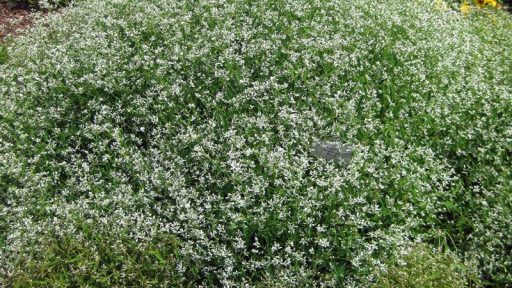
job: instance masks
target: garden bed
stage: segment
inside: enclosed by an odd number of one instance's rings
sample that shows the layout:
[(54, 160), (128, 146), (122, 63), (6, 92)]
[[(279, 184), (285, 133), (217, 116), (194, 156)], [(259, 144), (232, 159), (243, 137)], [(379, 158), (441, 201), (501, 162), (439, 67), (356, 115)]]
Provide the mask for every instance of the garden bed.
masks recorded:
[(0, 42), (9, 35), (14, 35), (21, 32), (28, 27), (33, 23), (35, 19), (34, 15), (35, 11), (27, 7), (11, 7), (6, 3), (0, 3)]

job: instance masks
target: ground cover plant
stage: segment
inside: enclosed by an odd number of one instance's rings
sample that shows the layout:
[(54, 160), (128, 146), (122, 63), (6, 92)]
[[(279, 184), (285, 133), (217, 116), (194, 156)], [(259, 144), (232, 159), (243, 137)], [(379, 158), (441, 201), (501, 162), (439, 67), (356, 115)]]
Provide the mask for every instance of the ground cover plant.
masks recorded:
[[(504, 11), (462, 13), (457, 9), (441, 9), (434, 1), (368, 0), (342, 1), (241, 1), (89, 0), (61, 10), (0, 49), (0, 285), (24, 287), (198, 286), (303, 287), (311, 286), (380, 287), (407, 287), (415, 284), (429, 287), (504, 286), (512, 284), (512, 121), (512, 17)], [(353, 146), (353, 158), (348, 166), (314, 157), (310, 150), (318, 140), (337, 141)]]

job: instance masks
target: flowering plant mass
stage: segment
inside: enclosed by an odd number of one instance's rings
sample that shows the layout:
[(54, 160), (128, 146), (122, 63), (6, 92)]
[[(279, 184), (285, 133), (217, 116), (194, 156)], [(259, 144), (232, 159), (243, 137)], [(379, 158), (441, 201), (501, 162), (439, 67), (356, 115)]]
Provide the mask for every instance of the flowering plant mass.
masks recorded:
[[(486, 285), (504, 287), (512, 283), (512, 229), (512, 149), (512, 16), (502, 10), (482, 10), (469, 16), (456, 12), (460, 2), (441, 10), (433, 0), (334, 0), (330, 1), (286, 0), (259, 1), (241, 0), (80, 0), (38, 21), (31, 29), (0, 47), (0, 287), (453, 287)], [(496, 24), (490, 25), (487, 15), (492, 11)], [(492, 8), (492, 0), (481, 4)]]

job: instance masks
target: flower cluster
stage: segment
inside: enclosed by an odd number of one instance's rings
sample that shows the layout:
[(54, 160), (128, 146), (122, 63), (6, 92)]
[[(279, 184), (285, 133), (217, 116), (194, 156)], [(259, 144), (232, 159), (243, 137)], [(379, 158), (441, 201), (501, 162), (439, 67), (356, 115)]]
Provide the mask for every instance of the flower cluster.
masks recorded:
[[(89, 0), (50, 16), (6, 48), (6, 60), (0, 64), (0, 285), (95, 286), (201, 286), (250, 287), (369, 286), (391, 270), (389, 263), (407, 262), (414, 247), (448, 248), (482, 279), (501, 285), (512, 282), (511, 230), (512, 96), (512, 20), (509, 15), (496, 14), (499, 25), (491, 28), (457, 13), (440, 12), (430, 0), (239, 1)], [(310, 151), (317, 141), (333, 141), (350, 145), (354, 153), (348, 166), (315, 157)]]
[(495, 0), (475, 0), (475, 5), (476, 5), (480, 8), (486, 7), (490, 7), (494, 8), (498, 7), (498, 2)]
[(499, 1), (493, 0), (474, 0), (472, 3), (470, 2), (465, 1), (460, 4), (459, 8), (460, 12), (464, 14), (468, 14), (472, 12), (472, 11), (475, 7), (480, 10), (481, 9), (487, 8), (494, 9), (498, 9), (498, 10), (503, 8), (503, 6)]

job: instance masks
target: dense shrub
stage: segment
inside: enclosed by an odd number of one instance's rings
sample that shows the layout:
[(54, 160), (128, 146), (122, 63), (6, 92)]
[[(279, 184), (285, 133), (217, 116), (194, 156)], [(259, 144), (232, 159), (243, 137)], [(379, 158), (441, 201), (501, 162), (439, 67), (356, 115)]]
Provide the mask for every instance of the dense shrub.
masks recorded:
[[(0, 72), (0, 278), (5, 286), (50, 278), (48, 284), (105, 286), (146, 285), (155, 277), (153, 285), (228, 286), (370, 286), (389, 264), (388, 260), (406, 261), (413, 242), (436, 246), (440, 243), (457, 254), (466, 269), (476, 269), (481, 280), (502, 286), (512, 282), (511, 228), (512, 98), (512, 19), (502, 11), (464, 15), (455, 10), (443, 11), (432, 1), (373, 0), (339, 1), (237, 1), (91, 0), (51, 16), (7, 48)], [(354, 146), (354, 158), (348, 167), (313, 157), (309, 151), (317, 139), (342, 141)], [(160, 251), (171, 246), (165, 257), (149, 251)]]

